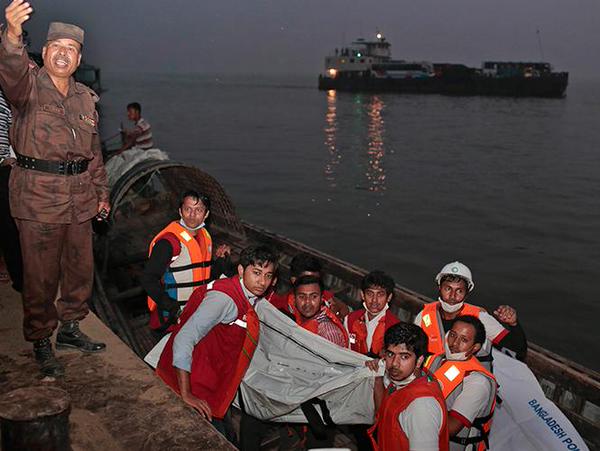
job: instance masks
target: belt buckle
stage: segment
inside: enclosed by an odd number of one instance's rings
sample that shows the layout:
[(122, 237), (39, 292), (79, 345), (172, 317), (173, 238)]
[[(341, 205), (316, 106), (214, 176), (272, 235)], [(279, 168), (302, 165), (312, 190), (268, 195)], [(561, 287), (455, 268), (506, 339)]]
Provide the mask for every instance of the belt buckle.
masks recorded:
[(75, 175), (77, 170), (77, 161), (71, 160), (67, 160), (65, 166), (65, 173), (68, 175)]

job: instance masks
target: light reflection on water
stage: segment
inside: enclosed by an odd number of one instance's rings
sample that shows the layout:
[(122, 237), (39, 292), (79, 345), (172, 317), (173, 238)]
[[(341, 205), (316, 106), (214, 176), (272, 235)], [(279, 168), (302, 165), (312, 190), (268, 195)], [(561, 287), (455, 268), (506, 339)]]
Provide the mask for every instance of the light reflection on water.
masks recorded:
[(371, 98), (368, 108), (369, 123), (368, 126), (368, 138), (369, 140), (367, 149), (368, 157), (368, 165), (366, 175), (369, 182), (368, 190), (376, 192), (385, 191), (386, 187), (385, 182), (386, 177), (384, 164), (385, 148), (384, 139), (385, 125), (382, 115), (385, 105), (382, 99), (374, 94)]
[(336, 168), (339, 164), (342, 157), (337, 147), (336, 136), (338, 128), (337, 117), (336, 90), (329, 90), (327, 93), (327, 109), (325, 117), (325, 146), (329, 155), (325, 165), (324, 174), (329, 186), (333, 188), (337, 187), (336, 174)]

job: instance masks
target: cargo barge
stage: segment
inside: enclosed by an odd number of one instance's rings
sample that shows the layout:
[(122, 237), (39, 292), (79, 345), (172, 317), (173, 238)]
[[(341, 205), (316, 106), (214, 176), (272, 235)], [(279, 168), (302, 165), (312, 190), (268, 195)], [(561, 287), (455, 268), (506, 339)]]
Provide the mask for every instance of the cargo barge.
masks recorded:
[(318, 86), (320, 90), (363, 91), (470, 96), (496, 96), (563, 98), (568, 85), (568, 72), (555, 72), (548, 62), (517, 62), (487, 61), (483, 63), (481, 68), (474, 68), (461, 64), (397, 60), (392, 59), (391, 45), (381, 33), (377, 33), (374, 40), (357, 39), (350, 46), (335, 50), (332, 55), (325, 57), (325, 72), (319, 75)]

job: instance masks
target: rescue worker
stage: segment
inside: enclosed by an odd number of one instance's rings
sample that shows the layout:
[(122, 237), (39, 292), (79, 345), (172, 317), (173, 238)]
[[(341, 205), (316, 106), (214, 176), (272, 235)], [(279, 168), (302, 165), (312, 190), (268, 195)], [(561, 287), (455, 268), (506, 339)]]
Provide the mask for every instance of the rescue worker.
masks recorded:
[(318, 335), (339, 346), (347, 348), (349, 344), (349, 339), (348, 334), (342, 323), (339, 319), (324, 302), (322, 294), (323, 290), (323, 285), (321, 279), (314, 276), (307, 275), (302, 276), (295, 280), (293, 289), (294, 293), (294, 304), (290, 308), (290, 312), (294, 317), (297, 324), (303, 328)]
[[(378, 359), (383, 348), (385, 331), (393, 325), (398, 323), (399, 319), (389, 310), (389, 303), (392, 299), (395, 282), (390, 276), (381, 271), (373, 271), (362, 278), (360, 295), (363, 302), (363, 309), (359, 309), (349, 314), (344, 321), (344, 325), (349, 335), (350, 348), (355, 351)], [(371, 424), (359, 424), (351, 427), (359, 449), (364, 450), (371, 450), (371, 440), (367, 432)]]
[(475, 356), (486, 340), (485, 328), (482, 322), (474, 316), (465, 315), (457, 317), (447, 335), (445, 352), (428, 358), (425, 366), (439, 381), (448, 409), (448, 427), (452, 451), (482, 451), (489, 448), (488, 437), (496, 402), (497, 383), (493, 375), (479, 362)]
[(477, 355), (478, 360), (487, 368), (491, 370), (492, 366), (492, 359), (491, 350), (492, 346), (508, 349), (521, 360), (525, 358), (527, 347), (527, 343), (524, 332), (517, 320), (517, 313), (515, 309), (507, 305), (501, 305), (493, 312), (493, 316), (487, 313), (484, 308), (472, 305), (465, 302), (469, 293), (474, 289), (474, 283), (470, 269), (465, 265), (457, 261), (445, 265), (435, 278), (439, 288), (439, 296), (438, 301), (426, 304), (422, 311), (417, 315), (414, 322), (425, 331), (429, 339), (428, 351), (432, 354), (439, 354), (444, 352), (444, 343), (446, 331), (450, 329), (453, 320), (457, 317), (463, 315), (472, 315), (480, 319), (484, 325), (487, 339)]
[(11, 141), (16, 152), (17, 164), (12, 170), (10, 181), (10, 208), (18, 226), (24, 267), (23, 281), (24, 335), (26, 340), (33, 342), (34, 353), (44, 375), (59, 376), (64, 373), (64, 366), (56, 359), (50, 339), (57, 325), (61, 322), (57, 337), (57, 347), (74, 348), (84, 352), (97, 352), (105, 349), (105, 344), (94, 341), (80, 331), (79, 323), (88, 313), (87, 301), (91, 295), (93, 277), (92, 232), (91, 219), (95, 216), (106, 218), (110, 210), (107, 177), (103, 164), (98, 133), (98, 116), (95, 107), (98, 97), (92, 90), (74, 80), (72, 76), (81, 61), (84, 31), (75, 25), (54, 22), (50, 24), (46, 42), (42, 49), (43, 68), (31, 65), (22, 40), (22, 26), (31, 16), (33, 9), (23, 0), (13, 0), (5, 10), (6, 24), (0, 43), (0, 84), (13, 109), (13, 125), (11, 129)]
[(259, 321), (253, 307), (276, 280), (277, 255), (266, 246), (250, 246), (241, 252), (237, 275), (230, 278), (216, 280), (207, 287), (203, 285), (194, 291), (181, 316), (180, 320), (161, 355), (157, 369), (157, 375), (182, 397), (183, 401), (194, 408), (231, 441), (233, 437), (228, 431), (226, 415), (255, 351), (259, 336)]
[[(210, 213), (210, 199), (205, 195), (189, 189), (182, 195), (178, 212), (180, 217), (180, 221), (173, 221), (158, 233), (151, 242), (149, 248), (149, 257), (140, 280), (142, 286), (148, 294), (148, 305), (150, 312), (150, 328), (163, 333), (169, 326), (174, 325), (181, 310), (190, 297), (195, 288), (207, 284), (220, 274), (211, 275), (213, 242), (205, 223)], [(232, 250), (226, 245), (220, 245), (215, 252), (216, 258), (225, 258)]]
[(445, 401), (437, 381), (432, 375), (421, 369), (427, 350), (427, 337), (420, 328), (412, 324), (402, 322), (392, 326), (385, 332), (384, 341), (383, 359), (385, 363), (385, 373), (383, 377), (376, 377), (374, 395), (377, 411), (375, 424), (369, 431), (373, 445), (373, 449), (385, 451), (400, 450), (443, 451), (448, 450), (448, 420)]
[[(290, 263), (290, 285), (293, 287), (295, 281), (299, 276), (310, 275), (318, 278), (322, 278), (322, 264), (317, 258), (309, 254), (300, 253), (294, 256)], [(323, 302), (342, 320), (349, 312), (347, 305), (343, 302), (336, 299), (334, 293), (324, 288), (323, 293)], [(273, 290), (266, 298), (277, 308), (281, 310), (285, 310), (294, 303), (293, 289), (290, 289), (283, 294), (278, 294)]]
[(349, 335), (350, 347), (355, 351), (375, 358), (380, 357), (380, 353), (383, 347), (384, 332), (393, 325), (398, 323), (399, 319), (389, 310), (389, 304), (393, 296), (395, 282), (390, 276), (381, 271), (373, 271), (362, 278), (360, 294), (364, 309), (358, 309), (347, 316), (343, 322)]
[[(269, 428), (280, 428), (280, 449), (295, 449), (299, 446), (307, 449), (332, 447), (333, 443), (335, 428), (332, 424), (323, 423), (323, 416), (327, 418), (328, 413), (325, 403), (318, 400), (303, 402), (302, 409), (309, 422), (305, 424), (293, 424), (288, 427), (283, 425), (275, 426), (270, 422), (260, 420), (243, 411), (240, 426), (240, 450), (245, 451), (258, 451), (261, 447), (261, 442)], [(341, 347), (348, 347), (348, 337), (341, 321), (325, 304), (323, 300), (323, 287), (321, 279), (312, 275), (302, 275), (294, 279), (293, 292), (293, 303), (284, 307), (283, 313), (294, 319), (299, 326)], [(322, 414), (318, 413), (313, 404), (320, 404)]]
[(140, 149), (146, 150), (154, 147), (152, 132), (150, 124), (141, 116), (141, 106), (138, 102), (134, 102), (127, 105), (127, 116), (130, 121), (134, 122), (135, 126), (132, 130), (122, 130), (123, 144), (117, 154), (134, 147)]

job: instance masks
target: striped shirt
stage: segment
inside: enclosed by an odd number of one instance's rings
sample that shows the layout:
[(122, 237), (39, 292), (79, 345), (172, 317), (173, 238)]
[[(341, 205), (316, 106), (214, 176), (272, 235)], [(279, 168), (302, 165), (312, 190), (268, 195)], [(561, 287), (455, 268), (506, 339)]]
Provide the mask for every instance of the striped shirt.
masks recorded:
[(318, 335), (335, 344), (342, 347), (346, 347), (346, 339), (343, 332), (335, 325), (327, 315), (324, 308), (319, 313), (315, 318), (318, 324)]
[(11, 110), (1, 90), (0, 91), (0, 159), (7, 158), (11, 156), (10, 146), (9, 139), (9, 130), (11, 123), (12, 116), (11, 114)]
[(150, 124), (143, 118), (141, 118), (135, 123), (135, 128), (133, 132), (135, 139), (134, 147), (145, 149), (149, 149), (155, 146), (154, 145), (151, 128)]

